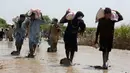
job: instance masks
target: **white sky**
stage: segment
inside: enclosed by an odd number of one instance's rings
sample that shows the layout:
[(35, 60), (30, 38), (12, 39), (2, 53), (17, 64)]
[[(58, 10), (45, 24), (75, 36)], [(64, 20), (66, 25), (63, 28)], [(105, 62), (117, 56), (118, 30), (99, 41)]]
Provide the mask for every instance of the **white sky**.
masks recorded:
[(93, 22), (95, 21), (95, 17), (96, 13), (100, 7), (110, 7), (111, 9), (115, 9), (119, 11), (123, 16), (124, 17), (124, 21), (121, 22), (117, 24), (118, 27), (121, 23), (128, 22), (130, 21), (130, 0), (0, 0), (0, 17), (6, 19), (8, 23), (12, 23), (12, 18), (22, 13), (26, 13), (29, 9), (34, 8), (39, 8), (41, 11), (42, 9), (43, 15), (48, 15), (52, 18), (55, 17), (59, 19), (64, 15), (65, 11), (69, 8), (75, 11), (81, 10), (84, 14), (85, 15), (84, 20), (88, 27), (94, 27), (97, 25)]

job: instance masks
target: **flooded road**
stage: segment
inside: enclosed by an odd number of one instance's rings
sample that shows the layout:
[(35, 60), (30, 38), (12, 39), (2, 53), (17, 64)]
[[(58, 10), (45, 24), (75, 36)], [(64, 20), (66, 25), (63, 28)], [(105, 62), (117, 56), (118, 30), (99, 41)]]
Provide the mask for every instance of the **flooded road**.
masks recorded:
[(83, 46), (79, 46), (79, 50), (76, 54), (74, 58), (74, 62), (72, 66), (68, 67), (66, 67), (60, 66), (60, 59), (64, 58), (65, 56), (64, 49), (64, 45), (63, 43), (59, 43), (58, 45), (58, 49), (57, 53), (46, 53), (48, 46), (47, 42), (43, 41), (39, 48), (37, 48), (36, 53), (36, 57), (33, 59), (24, 58), (28, 53), (29, 49), (28, 48), (28, 40), (25, 40), (21, 53), (19, 57), (9, 55), (11, 54), (9, 53), (16, 49), (15, 48), (14, 42), (1, 41), (0, 44), (0, 73), (130, 73), (130, 62), (129, 64), (130, 58), (130, 51), (124, 50), (118, 50), (114, 49), (110, 54), (110, 59), (109, 64), (112, 66), (107, 70), (102, 70), (94, 69), (93, 66), (101, 66), (102, 64), (102, 53), (97, 49), (91, 48), (93, 47)]

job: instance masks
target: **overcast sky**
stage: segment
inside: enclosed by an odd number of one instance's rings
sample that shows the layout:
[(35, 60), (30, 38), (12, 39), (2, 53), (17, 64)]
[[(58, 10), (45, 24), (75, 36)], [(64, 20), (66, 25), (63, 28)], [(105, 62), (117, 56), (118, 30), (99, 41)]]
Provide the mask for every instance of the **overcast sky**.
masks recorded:
[(55, 17), (59, 19), (64, 15), (66, 10), (69, 8), (75, 11), (81, 10), (84, 14), (85, 15), (84, 20), (88, 27), (94, 27), (97, 25), (93, 22), (95, 21), (95, 16), (97, 12), (100, 7), (110, 7), (111, 9), (115, 9), (119, 11), (123, 16), (124, 17), (124, 21), (121, 22), (117, 24), (118, 27), (121, 23), (128, 22), (130, 21), (130, 0), (0, 0), (0, 17), (5, 19), (9, 23), (13, 23), (12, 20), (12, 18), (22, 13), (26, 13), (29, 9), (33, 8), (37, 8), (42, 10), (43, 14), (44, 15), (48, 15), (52, 18)]

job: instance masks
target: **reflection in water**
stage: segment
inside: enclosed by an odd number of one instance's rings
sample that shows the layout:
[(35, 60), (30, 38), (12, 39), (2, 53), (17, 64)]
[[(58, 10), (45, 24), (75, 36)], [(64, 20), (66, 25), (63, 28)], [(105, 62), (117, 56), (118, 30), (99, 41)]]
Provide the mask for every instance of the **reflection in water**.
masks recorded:
[(69, 66), (66, 73), (73, 73), (73, 69), (71, 65), (70, 68)]
[(103, 70), (103, 73), (108, 73), (108, 70)]
[(13, 42), (8, 42), (8, 48), (12, 48), (13, 44)]
[(79, 72), (75, 67), (71, 66), (67, 68), (67, 72), (65, 73), (83, 73), (81, 71)]
[(17, 59), (17, 62), (16, 60), (14, 66), (11, 66), (15, 68), (16, 72), (17, 73), (27, 73), (25, 72), (30, 73), (39, 73), (43, 72), (43, 68), (44, 70), (43, 66), (41, 66), (39, 61), (34, 59)]

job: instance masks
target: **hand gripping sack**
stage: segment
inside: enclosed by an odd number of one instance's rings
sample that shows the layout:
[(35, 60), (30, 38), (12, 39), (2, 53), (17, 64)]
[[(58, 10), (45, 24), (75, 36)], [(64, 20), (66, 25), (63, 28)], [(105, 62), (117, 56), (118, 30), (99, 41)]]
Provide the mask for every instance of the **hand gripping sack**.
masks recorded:
[(96, 20), (94, 21), (98, 22), (99, 20), (100, 19), (104, 17), (104, 9), (102, 8), (100, 8), (97, 13), (96, 16)]
[[(104, 9), (102, 8), (100, 8), (97, 13), (96, 16), (96, 22), (100, 21), (98, 20), (104, 17)], [(119, 18), (115, 10), (112, 10), (111, 20), (118, 21), (118, 17)]]
[(73, 20), (75, 16), (75, 12), (70, 10), (71, 9), (68, 9), (69, 13), (66, 15), (66, 19), (69, 20)]
[(19, 16), (16, 17), (11, 20), (15, 23), (17, 23), (19, 19)]
[(41, 10), (37, 9), (32, 9), (28, 11), (27, 14), (29, 16), (33, 13), (35, 13), (35, 18), (37, 19), (41, 19), (42, 17), (42, 15)]
[(118, 21), (119, 16), (117, 15), (116, 11), (112, 10), (112, 13), (111, 20)]

